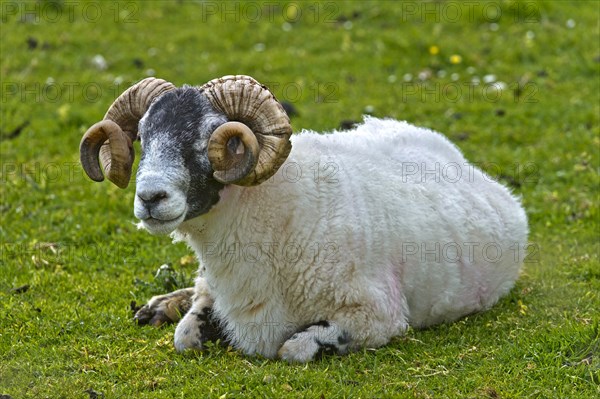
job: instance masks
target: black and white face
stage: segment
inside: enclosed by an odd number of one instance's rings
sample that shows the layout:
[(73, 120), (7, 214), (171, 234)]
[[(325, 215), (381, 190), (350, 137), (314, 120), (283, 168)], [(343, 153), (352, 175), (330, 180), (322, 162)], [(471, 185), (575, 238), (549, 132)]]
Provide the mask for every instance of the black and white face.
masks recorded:
[(213, 178), (213, 170), (207, 156), (207, 147), (209, 138), (214, 129), (227, 121), (226, 117), (214, 110), (207, 99), (196, 88), (184, 87), (166, 93), (153, 103), (139, 123), (139, 134), (141, 142), (142, 153), (136, 177), (136, 194), (134, 204), (134, 214), (142, 223), (143, 227), (153, 234), (167, 234), (173, 231), (183, 222), (208, 212), (219, 200), (219, 192), (224, 186)]

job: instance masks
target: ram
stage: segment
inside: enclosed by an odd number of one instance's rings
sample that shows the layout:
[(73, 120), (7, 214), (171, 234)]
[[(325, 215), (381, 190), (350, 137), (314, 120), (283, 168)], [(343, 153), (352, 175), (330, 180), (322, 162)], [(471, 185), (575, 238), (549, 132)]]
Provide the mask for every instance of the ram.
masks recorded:
[(292, 135), (289, 119), (271, 92), (250, 77), (237, 75), (216, 79), (202, 86), (178, 88), (162, 79), (148, 78), (129, 88), (115, 100), (102, 121), (87, 130), (80, 144), (81, 163), (91, 179), (101, 182), (105, 175), (120, 188), (129, 184), (134, 156), (132, 141), (140, 139), (142, 152), (136, 178), (134, 213), (141, 226), (153, 234), (171, 234), (174, 240), (185, 241), (197, 254), (201, 267), (194, 287), (152, 298), (135, 316), (139, 323), (159, 324), (178, 321), (174, 339), (177, 350), (202, 349), (206, 341), (219, 339), (246, 353), (304, 363), (328, 353), (344, 353), (363, 347), (379, 347), (411, 326), (420, 328), (451, 321), (488, 308), (511, 289), (519, 273), (528, 232), (526, 215), (518, 200), (504, 187), (465, 160), (460, 151), (441, 134), (398, 121), (367, 118), (352, 131), (323, 134), (307, 131)]

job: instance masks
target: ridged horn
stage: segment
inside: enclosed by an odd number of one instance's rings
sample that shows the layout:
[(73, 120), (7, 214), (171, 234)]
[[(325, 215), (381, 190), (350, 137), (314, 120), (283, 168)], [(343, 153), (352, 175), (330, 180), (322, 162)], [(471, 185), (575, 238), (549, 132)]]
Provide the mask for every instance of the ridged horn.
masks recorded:
[[(222, 183), (249, 186), (257, 185), (269, 179), (279, 168), (288, 156), (291, 149), (290, 138), (292, 131), (289, 119), (283, 108), (268, 88), (249, 76), (235, 75), (212, 80), (200, 88), (215, 108), (225, 114), (230, 121), (241, 122), (234, 126), (227, 123), (223, 125), (224, 129), (217, 128), (209, 140), (208, 153), (209, 159), (214, 170), (214, 177)], [(244, 154), (231, 154), (226, 143), (233, 137), (239, 137), (244, 147)], [(258, 145), (258, 154), (254, 142), (246, 129), (252, 133)]]
[[(130, 87), (117, 98), (109, 108), (102, 121), (95, 124), (86, 131), (80, 143), (80, 160), (84, 170), (90, 179), (97, 181), (103, 181), (105, 176), (116, 185), (121, 188), (126, 188), (130, 181), (133, 162), (135, 157), (132, 142), (136, 140), (139, 122), (153, 101), (167, 91), (175, 89), (174, 85), (164, 80), (151, 77), (145, 79)], [(104, 172), (104, 176), (101, 170), (99, 162), (101, 162)]]

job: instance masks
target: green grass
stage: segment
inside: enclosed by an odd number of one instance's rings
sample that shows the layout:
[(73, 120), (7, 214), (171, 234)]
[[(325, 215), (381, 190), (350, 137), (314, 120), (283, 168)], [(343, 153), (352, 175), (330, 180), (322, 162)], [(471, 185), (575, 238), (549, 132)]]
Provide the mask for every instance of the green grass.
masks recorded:
[[(2, 98), (0, 116), (1, 177), (0, 182), (0, 393), (16, 398), (85, 398), (103, 394), (105, 398), (258, 397), (389, 398), (591, 398), (600, 393), (599, 149), (600, 145), (599, 4), (594, 2), (472, 2), (462, 5), (457, 19), (457, 3), (342, 2), (273, 3), (163, 2), (2, 2), (0, 18)], [(185, 246), (136, 230), (132, 213), (133, 187), (123, 191), (107, 183), (96, 184), (86, 179), (78, 163), (78, 143), (84, 131), (102, 116), (117, 94), (149, 72), (178, 84), (199, 84), (226, 74), (247, 74), (270, 84), (279, 99), (293, 103), (300, 114), (292, 119), (294, 129), (334, 129), (345, 119), (358, 120), (365, 111), (405, 120), (443, 132), (473, 160), (521, 194), (530, 219), (530, 254), (516, 289), (489, 312), (423, 331), (413, 331), (376, 351), (367, 350), (302, 366), (245, 356), (216, 346), (203, 353), (175, 353), (172, 343), (174, 327), (140, 328), (131, 321), (130, 301), (143, 302), (162, 285), (152, 277), (161, 264), (170, 263), (180, 272), (179, 279), (189, 278), (196, 268)], [(498, 97), (482, 79), (489, 74), (507, 85)], [(99, 53), (107, 61), (107, 69), (97, 68), (92, 60)], [(468, 84), (477, 76), (481, 85)]]

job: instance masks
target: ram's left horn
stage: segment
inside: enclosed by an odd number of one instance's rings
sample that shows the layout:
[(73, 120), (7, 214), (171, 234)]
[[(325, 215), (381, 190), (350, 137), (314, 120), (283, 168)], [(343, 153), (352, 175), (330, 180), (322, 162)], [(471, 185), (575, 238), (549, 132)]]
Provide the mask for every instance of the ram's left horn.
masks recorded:
[(130, 182), (133, 162), (135, 156), (132, 143), (137, 137), (138, 123), (154, 100), (169, 90), (175, 89), (174, 85), (164, 80), (155, 78), (146, 78), (128, 89), (115, 100), (106, 113), (103, 120), (90, 127), (84, 135), (80, 144), (80, 160), (86, 174), (94, 181), (100, 181), (104, 179), (99, 163), (103, 166), (104, 174), (108, 179), (120, 188), (126, 188)]

